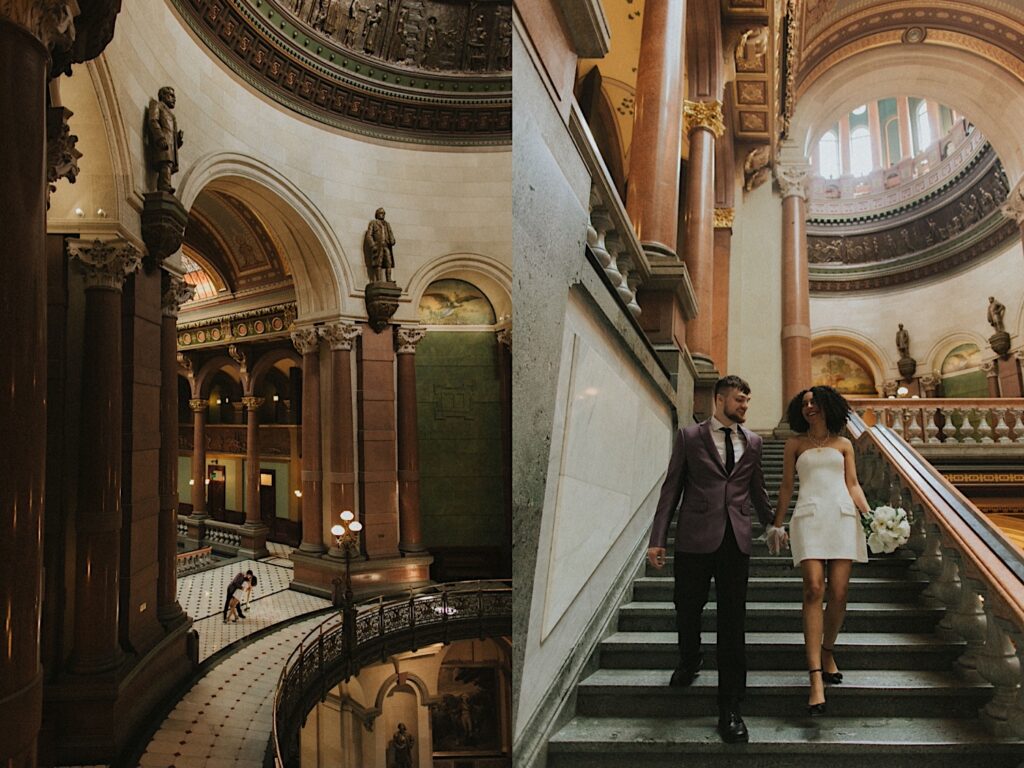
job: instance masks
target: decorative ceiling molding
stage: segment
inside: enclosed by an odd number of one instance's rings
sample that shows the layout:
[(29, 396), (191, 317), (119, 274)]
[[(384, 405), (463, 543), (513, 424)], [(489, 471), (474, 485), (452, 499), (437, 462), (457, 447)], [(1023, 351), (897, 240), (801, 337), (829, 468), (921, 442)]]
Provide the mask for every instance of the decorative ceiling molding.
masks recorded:
[[(413, 55), (416, 68), (351, 50), (321, 34), (269, 0), (171, 0), (196, 35), (240, 78), (267, 96), (302, 115), (335, 128), (380, 139), (447, 146), (507, 145), (511, 140), (511, 74), (425, 71), (434, 59), (421, 60), (422, 53)], [(485, 55), (475, 51), (483, 33), (468, 19), (463, 42), (475, 52), (461, 52), (460, 63), (470, 70), (481, 67), (484, 55), (488, 66), (504, 50), (488, 48)], [(407, 51), (396, 54), (384, 38), (393, 42), (399, 19), (395, 16), (387, 34), (380, 33), (380, 42), (370, 36), (371, 30), (364, 25), (359, 40), (363, 46), (405, 59)], [(487, 4), (495, 28), (504, 30), (505, 6), (492, 2)], [(448, 45), (443, 39), (433, 45)]]

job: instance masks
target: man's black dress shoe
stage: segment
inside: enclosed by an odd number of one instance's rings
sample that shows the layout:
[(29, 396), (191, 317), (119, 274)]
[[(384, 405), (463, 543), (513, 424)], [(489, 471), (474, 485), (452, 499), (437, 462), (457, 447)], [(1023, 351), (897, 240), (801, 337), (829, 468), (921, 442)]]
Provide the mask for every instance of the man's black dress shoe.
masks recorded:
[(694, 665), (685, 665), (681, 664), (674, 670), (669, 683), (670, 687), (687, 687), (692, 683), (699, 673), (703, 666), (703, 656), (700, 656)]
[(729, 743), (744, 743), (749, 741), (749, 735), (746, 726), (742, 718), (738, 712), (733, 711), (721, 716), (718, 722), (717, 731), (724, 742)]

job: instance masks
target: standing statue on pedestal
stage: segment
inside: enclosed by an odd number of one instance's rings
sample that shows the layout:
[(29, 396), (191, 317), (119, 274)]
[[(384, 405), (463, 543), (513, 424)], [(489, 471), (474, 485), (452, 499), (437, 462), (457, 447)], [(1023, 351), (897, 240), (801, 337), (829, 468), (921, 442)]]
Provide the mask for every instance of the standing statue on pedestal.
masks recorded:
[(415, 742), (415, 738), (409, 734), (404, 723), (399, 723), (396, 731), (390, 743), (391, 760), (388, 763), (389, 768), (414, 768), (413, 755), (413, 746)]
[(909, 333), (901, 323), (896, 335), (896, 345), (900, 356), (897, 364), (900, 374), (904, 380), (910, 380), (913, 376), (916, 370), (916, 361), (910, 355), (909, 349), (910, 345)]
[(176, 102), (174, 87), (165, 86), (158, 90), (158, 100), (151, 100), (147, 110), (146, 121), (150, 166), (157, 174), (156, 191), (172, 193), (175, 191), (171, 183), (172, 174), (179, 170), (178, 150), (183, 144), (183, 132), (177, 128), (177, 123), (173, 112)]
[(393, 247), (396, 241), (390, 224), (385, 219), (385, 209), (379, 207), (375, 213), (375, 218), (369, 223), (365, 237), (366, 248), (369, 252), (371, 282), (392, 282), (392, 270), (394, 266)]
[(989, 297), (989, 304), (987, 314), (987, 319), (989, 323), (994, 329), (996, 333), (1005, 332), (1004, 322), (1005, 306), (993, 297)]

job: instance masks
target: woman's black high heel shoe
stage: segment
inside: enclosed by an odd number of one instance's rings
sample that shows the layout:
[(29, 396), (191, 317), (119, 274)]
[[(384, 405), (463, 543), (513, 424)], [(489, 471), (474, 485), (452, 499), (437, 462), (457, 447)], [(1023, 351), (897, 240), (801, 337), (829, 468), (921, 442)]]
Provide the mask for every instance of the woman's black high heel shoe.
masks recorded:
[[(843, 674), (839, 672), (832, 673), (823, 671), (822, 675), (824, 683), (829, 684), (841, 684), (843, 681)], [(833, 649), (822, 646), (822, 651), (827, 652), (834, 657)]]
[[(826, 714), (826, 702), (824, 701), (819, 703), (807, 705), (807, 711), (809, 716), (820, 716)], [(813, 670), (809, 670), (809, 674), (813, 675), (815, 673), (822, 673), (822, 669), (815, 669)]]

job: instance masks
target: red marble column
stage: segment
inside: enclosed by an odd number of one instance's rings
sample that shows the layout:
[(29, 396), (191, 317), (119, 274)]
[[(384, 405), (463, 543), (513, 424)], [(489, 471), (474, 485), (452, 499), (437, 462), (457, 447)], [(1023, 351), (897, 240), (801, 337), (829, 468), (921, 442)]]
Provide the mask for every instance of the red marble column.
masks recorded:
[(809, 287), (806, 228), (806, 197), (805, 184), (808, 173), (807, 166), (796, 166), (780, 166), (776, 168), (776, 175), (783, 197), (782, 248), (782, 281), (783, 303), (781, 340), (783, 371), (783, 409), (799, 391), (811, 386), (811, 344)]
[(715, 139), (724, 132), (720, 101), (697, 102), (685, 101), (685, 119), (690, 141), (690, 152), (687, 170), (687, 190), (684, 215), (686, 238), (685, 259), (699, 307), (699, 314), (685, 326), (687, 346), (698, 367), (715, 370), (717, 361), (712, 359), (713, 304), (714, 294), (714, 195)]
[(142, 255), (135, 247), (123, 241), (104, 242), (68, 241), (69, 254), (81, 264), (85, 283), (85, 310), (83, 324), (84, 353), (81, 402), (78, 504), (76, 519), (76, 560), (74, 626), (70, 668), (78, 674), (92, 674), (112, 670), (120, 664), (123, 655), (118, 641), (120, 534), (122, 522), (121, 496), (122, 386), (121, 325), (121, 293), (125, 276), (139, 267)]
[(46, 262), (44, 253), (46, 168), (45, 161), (45, 94), (50, 60), (39, 29), (26, 30), (18, 19), (9, 19), (15, 8), (0, 7), (0, 85), (0, 167), (5, 168), (0, 190), (0, 252), (4, 273), (0, 285), (0, 322), (5, 330), (5, 347), (0, 359), (0, 379), (5, 397), (0, 414), (4, 479), (0, 486), (0, 632), (0, 765), (35, 765), (36, 737), (41, 723), (42, 675), (39, 650), (42, 591), (42, 532), (46, 447)]
[(262, 524), (260, 505), (260, 476), (259, 427), (258, 411), (264, 402), (264, 398), (246, 396), (241, 400), (247, 412), (246, 421), (247, 426), (246, 437), (246, 490), (245, 525), (254, 527)]
[[(332, 366), (330, 428), (331, 437), (326, 478), (331, 487), (331, 526), (337, 521), (337, 516), (344, 510), (355, 511), (355, 422), (353, 409), (352, 350), (357, 338), (362, 334), (362, 328), (354, 323), (337, 322), (322, 326), (318, 329), (321, 337), (330, 344)], [(329, 534), (329, 525), (325, 542), (331, 557), (341, 558), (345, 555), (337, 546), (335, 537)]]
[(721, 373), (728, 373), (729, 305), (731, 249), (732, 230), (734, 213), (733, 208), (716, 208), (714, 212), (714, 295), (712, 307), (712, 357)]
[(206, 415), (208, 404), (206, 400), (201, 398), (193, 398), (188, 402), (193, 413), (193, 445), (191, 479), (192, 479), (191, 494), (192, 510), (191, 517), (197, 519), (205, 519), (209, 517), (206, 511), (206, 441), (205, 437)]
[(160, 347), (161, 363), (159, 486), (160, 507), (158, 529), (158, 600), (157, 617), (164, 626), (177, 624), (186, 617), (177, 599), (176, 590), (177, 586), (176, 573), (178, 500), (178, 417), (177, 342), (176, 324), (180, 306), (191, 298), (195, 289), (176, 276), (165, 272), (163, 278), (162, 318)]
[(629, 174), (630, 180), (626, 207), (644, 249), (650, 253), (672, 257), (676, 257), (679, 195), (679, 175), (682, 135), (685, 0), (649, 0), (645, 5), (638, 63), (634, 122)]
[(397, 389), (398, 489), (400, 533), (399, 550), (404, 553), (415, 554), (425, 552), (423, 544), (419, 489), (418, 434), (415, 353), (416, 345), (426, 336), (426, 329), (419, 327), (399, 327), (396, 334), (397, 359)]
[(293, 343), (302, 356), (302, 539), (299, 550), (309, 554), (319, 554), (326, 551), (323, 541), (321, 427), (319, 337), (316, 328), (308, 327), (292, 332), (291, 336)]

